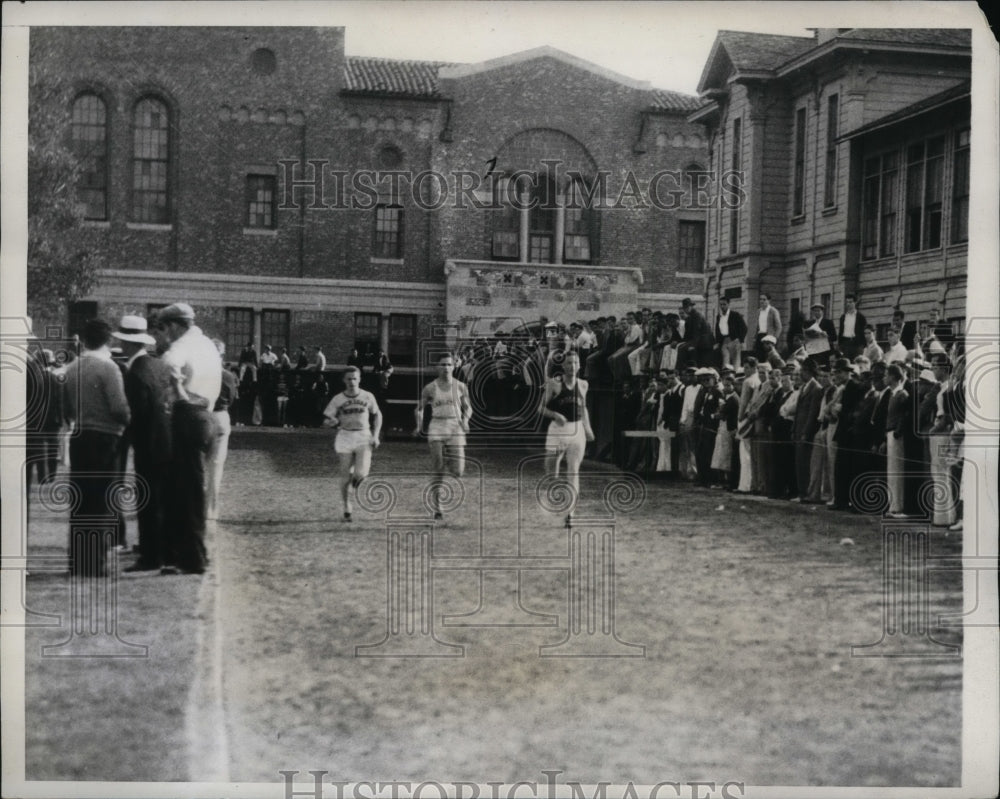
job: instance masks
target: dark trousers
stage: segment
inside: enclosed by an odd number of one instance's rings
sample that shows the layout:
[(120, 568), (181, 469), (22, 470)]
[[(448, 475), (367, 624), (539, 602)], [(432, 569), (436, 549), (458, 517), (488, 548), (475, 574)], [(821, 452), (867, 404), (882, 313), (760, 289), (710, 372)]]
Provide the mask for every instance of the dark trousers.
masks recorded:
[(109, 495), (112, 483), (119, 478), (118, 463), (120, 436), (109, 433), (82, 430), (75, 433), (70, 442), (71, 482), (77, 495), (77, 500), (71, 512), (71, 523), (69, 553), (71, 573), (82, 576), (104, 576), (106, 572), (106, 560), (107, 546), (114, 546), (118, 517)]
[(855, 468), (855, 459), (853, 455), (853, 442), (848, 436), (837, 443), (834, 471), (834, 493), (833, 502), (839, 508), (846, 508), (850, 505), (851, 486), (857, 475)]
[(805, 440), (800, 441), (796, 440), (794, 444), (795, 460), (795, 472), (797, 489), (799, 497), (803, 500), (807, 498), (809, 489), (810, 465), (813, 449), (813, 445), (811, 441)]
[(26, 434), (26, 485), (29, 491), (32, 483), (32, 466), (37, 472), (38, 482), (43, 483), (53, 478), (58, 470), (59, 460), (58, 452), (59, 448), (59, 430), (38, 432), (30, 431)]
[(164, 564), (166, 511), (170, 485), (169, 481), (170, 473), (168, 463), (156, 463), (148, 455), (137, 451), (135, 455), (135, 476), (144, 482), (146, 487), (146, 501), (141, 504), (137, 512), (139, 557), (138, 564), (151, 569), (158, 568)]
[(170, 470), (167, 518), (167, 536), (165, 542), (164, 562), (189, 572), (202, 573), (208, 561), (204, 540), (206, 507), (205, 486), (205, 456), (214, 438), (216, 425), (213, 414), (206, 408), (184, 402), (177, 402), (174, 406), (172, 425), (173, 439), (173, 454)]
[(717, 430), (709, 427), (699, 427), (697, 431), (697, 439), (696, 460), (698, 475), (697, 479), (701, 485), (710, 486), (713, 481), (713, 472), (711, 465)]
[(797, 495), (797, 484), (795, 472), (795, 450), (790, 438), (789, 423), (782, 421), (775, 424), (772, 430), (774, 440), (772, 444), (770, 464), (771, 472), (770, 482), (771, 496), (775, 498), (784, 499)]

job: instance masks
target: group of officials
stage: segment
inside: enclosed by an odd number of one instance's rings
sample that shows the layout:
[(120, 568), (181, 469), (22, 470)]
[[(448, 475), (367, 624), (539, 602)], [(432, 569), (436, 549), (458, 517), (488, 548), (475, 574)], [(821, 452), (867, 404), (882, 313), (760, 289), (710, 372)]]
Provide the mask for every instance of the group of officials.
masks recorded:
[[(158, 571), (162, 574), (203, 573), (208, 562), (205, 540), (206, 519), (213, 517), (228, 433), (228, 403), (236, 383), (231, 376), (224, 377), (221, 342), (210, 340), (195, 323), (194, 309), (183, 302), (160, 309), (149, 323), (141, 316), (124, 315), (117, 330), (99, 318), (86, 322), (81, 338), (82, 352), (65, 368), (62, 401), (64, 417), (73, 430), (69, 445), (70, 479), (76, 499), (72, 508), (69, 552), (71, 573), (82, 576), (105, 576), (108, 550), (125, 542), (114, 531), (121, 528), (120, 509), (114, 508), (114, 483), (122, 478), (122, 448), (130, 446), (134, 455), (138, 528), (138, 559), (124, 571)], [(120, 345), (125, 360), (121, 365), (112, 359), (111, 342)]]

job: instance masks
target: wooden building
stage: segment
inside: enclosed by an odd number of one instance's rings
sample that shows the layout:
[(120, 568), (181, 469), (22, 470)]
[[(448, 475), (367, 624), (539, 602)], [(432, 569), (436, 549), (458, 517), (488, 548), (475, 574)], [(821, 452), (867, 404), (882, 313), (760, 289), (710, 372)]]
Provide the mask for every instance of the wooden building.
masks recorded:
[(720, 295), (730, 297), (732, 306), (755, 318), (760, 292), (767, 292), (788, 330), (790, 319), (820, 301), (835, 321), (844, 310), (844, 294), (856, 294), (861, 312), (883, 332), (896, 305), (912, 320), (926, 319), (935, 306), (958, 328), (964, 324), (968, 261), (971, 32), (957, 29), (817, 29), (811, 38), (719, 31), (697, 89), (707, 103), (688, 118), (703, 125), (710, 140), (711, 164), (720, 191), (708, 218), (706, 294), (713, 315)]

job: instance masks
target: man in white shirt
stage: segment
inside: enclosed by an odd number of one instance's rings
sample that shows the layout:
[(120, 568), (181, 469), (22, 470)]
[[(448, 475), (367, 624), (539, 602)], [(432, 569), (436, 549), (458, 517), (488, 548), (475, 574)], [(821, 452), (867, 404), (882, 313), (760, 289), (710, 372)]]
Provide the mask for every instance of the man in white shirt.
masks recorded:
[(205, 457), (214, 439), (217, 424), (212, 411), (221, 391), (222, 379), (222, 361), (217, 347), (194, 323), (195, 313), (187, 303), (176, 303), (159, 311), (156, 318), (157, 330), (169, 345), (162, 359), (169, 368), (175, 397), (172, 408), (173, 449), (171, 463), (171, 501), (168, 506), (167, 535), (162, 574), (203, 573), (208, 561), (204, 540), (206, 513), (205, 488)]
[(840, 349), (844, 356), (850, 359), (854, 357), (863, 350), (865, 344), (864, 331), (867, 325), (864, 315), (857, 310), (856, 299), (854, 295), (848, 294), (845, 298), (845, 312), (840, 316), (838, 340)]
[(895, 362), (905, 362), (907, 358), (907, 350), (900, 340), (900, 334), (897, 330), (890, 328), (887, 334), (888, 346), (884, 353), (883, 360), (888, 364)]
[(278, 356), (273, 351), (271, 345), (265, 345), (263, 353), (260, 356), (260, 362), (261, 366), (267, 365), (272, 366), (276, 365), (278, 361)]
[(770, 296), (766, 293), (761, 291), (759, 301), (759, 310), (757, 318), (757, 327), (755, 333), (755, 353), (758, 359), (762, 359), (766, 356), (763, 351), (762, 342), (763, 337), (767, 335), (773, 336), (776, 341), (780, 341), (782, 326), (779, 311), (770, 304)]

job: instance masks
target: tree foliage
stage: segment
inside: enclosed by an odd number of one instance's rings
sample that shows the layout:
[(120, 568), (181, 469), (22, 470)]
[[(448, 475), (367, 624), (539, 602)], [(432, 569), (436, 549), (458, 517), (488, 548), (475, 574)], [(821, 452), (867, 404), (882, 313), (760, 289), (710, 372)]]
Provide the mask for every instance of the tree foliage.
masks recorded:
[(82, 166), (69, 148), (71, 94), (68, 88), (33, 66), (29, 75), (27, 296), (29, 315), (50, 316), (58, 314), (66, 303), (86, 294), (93, 285), (100, 258), (93, 248), (87, 245), (81, 233), (84, 209), (77, 196), (77, 184)]

